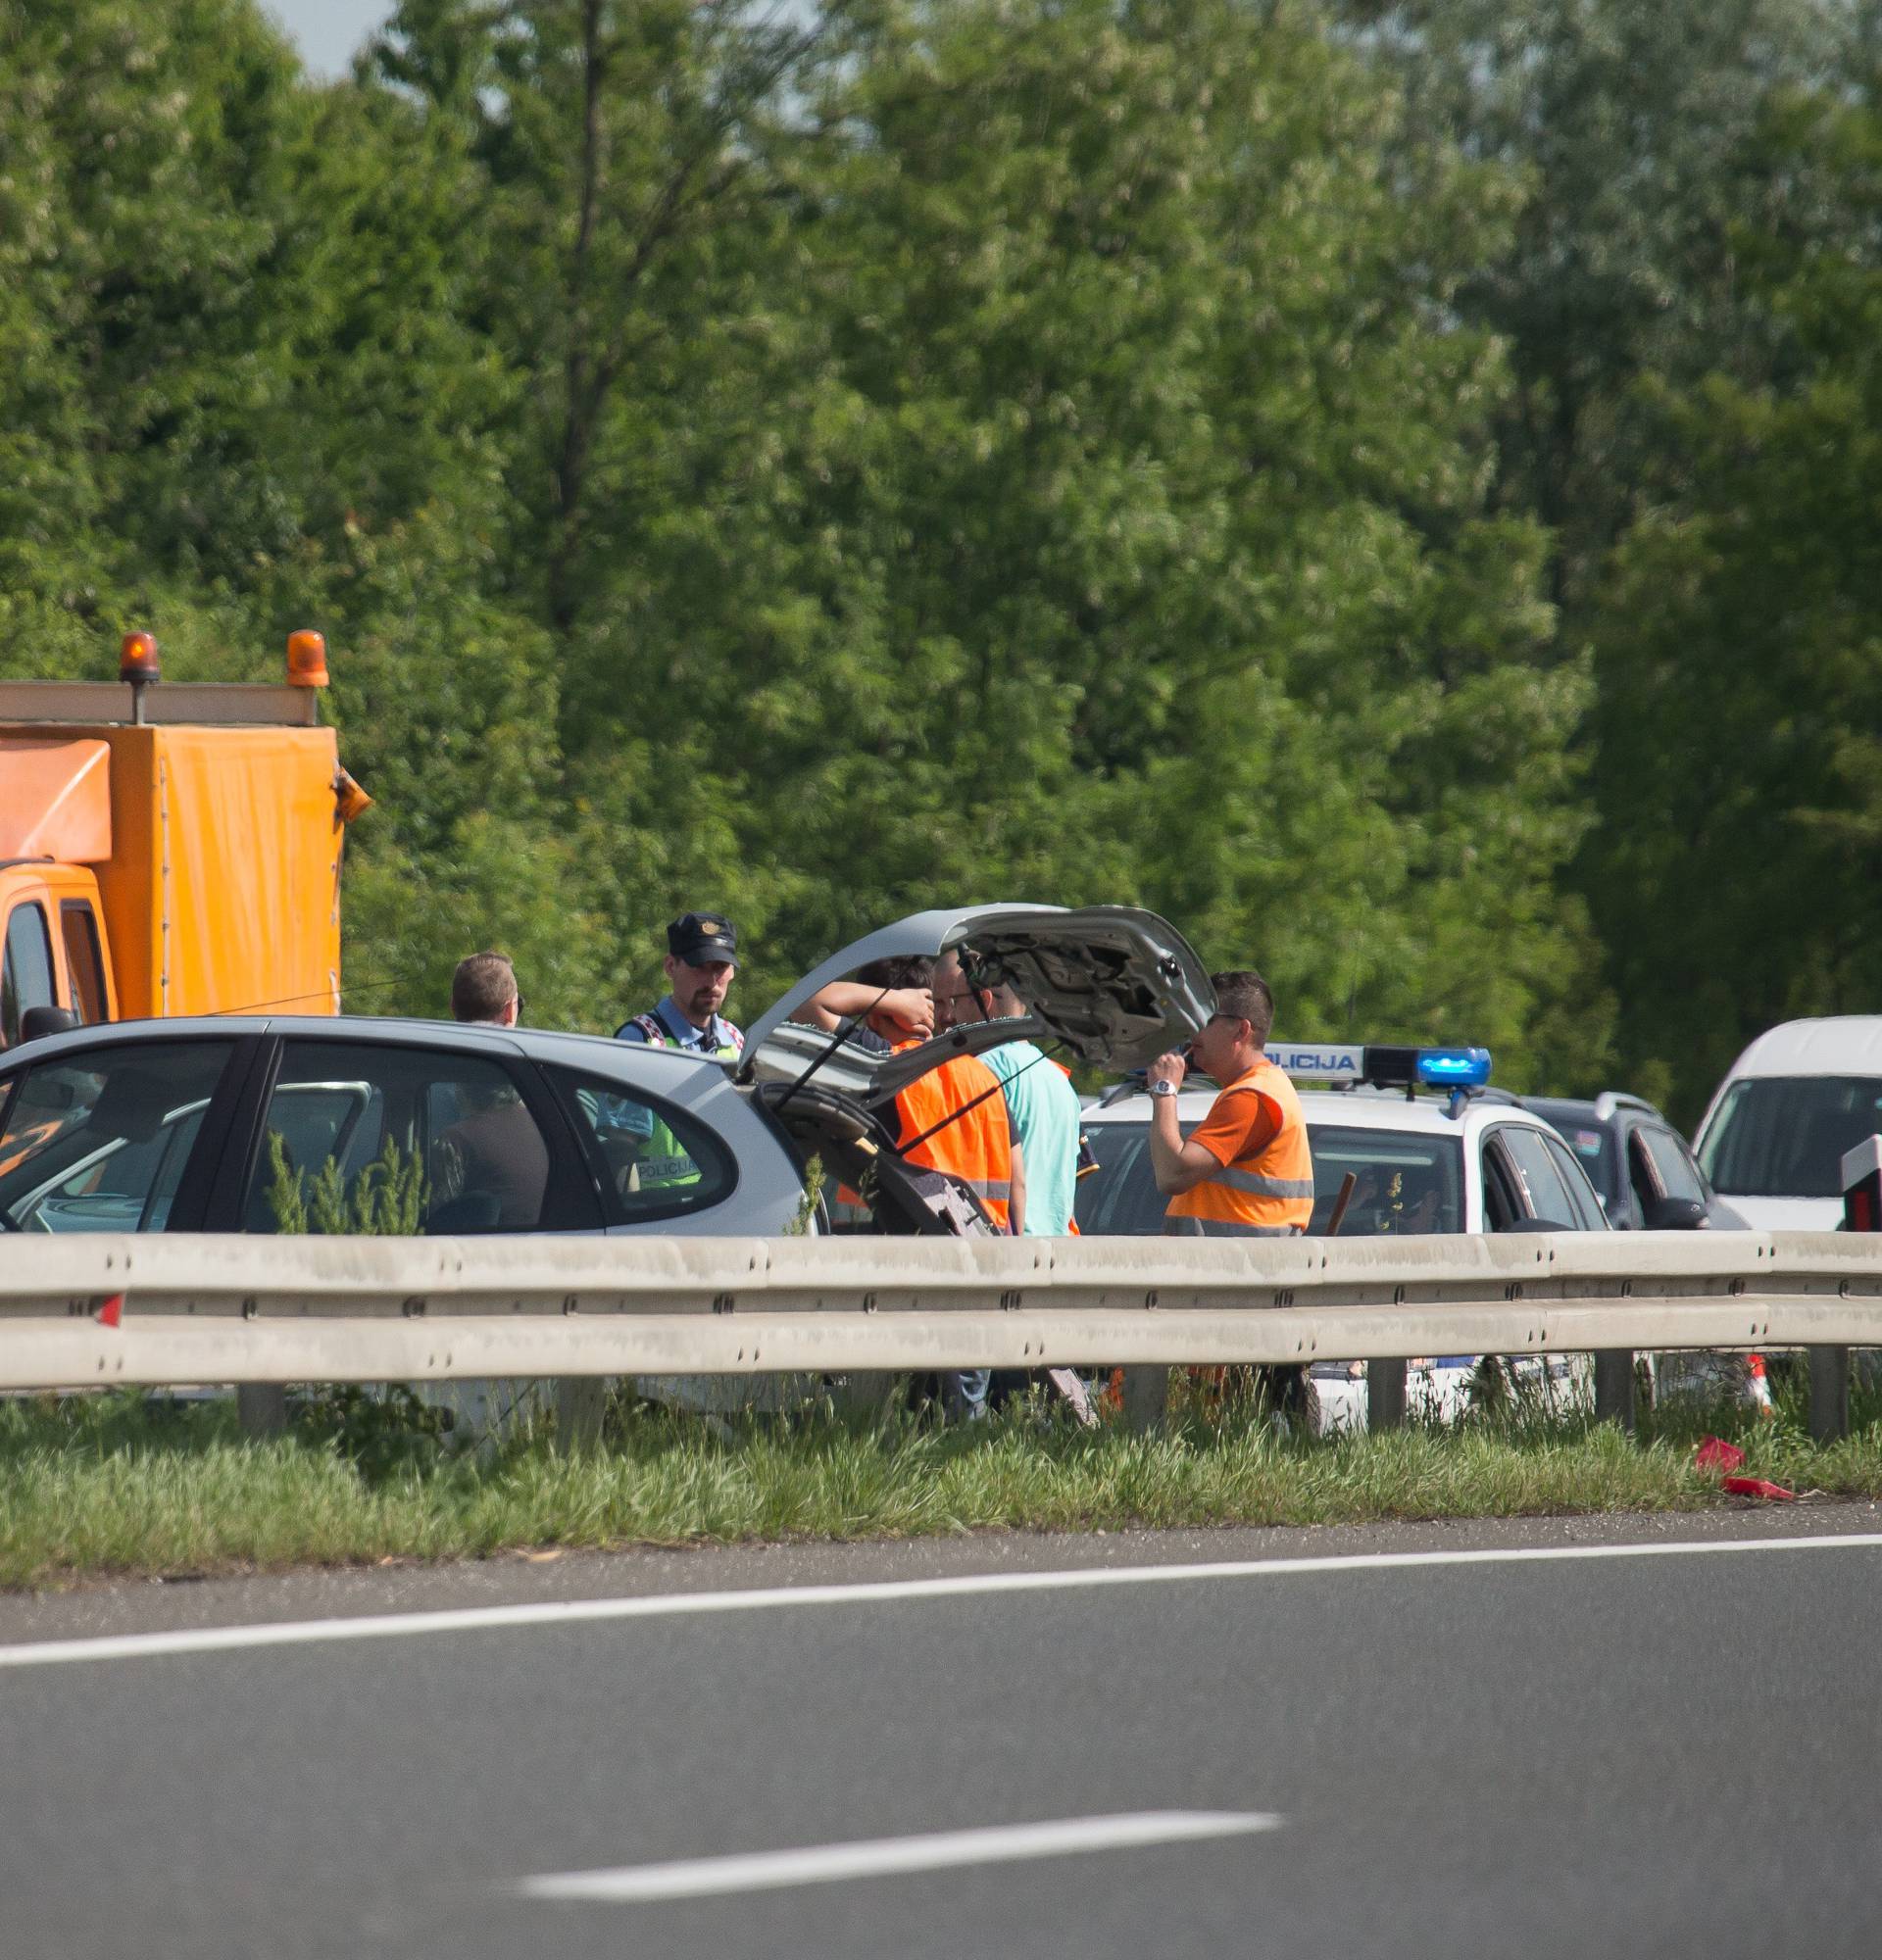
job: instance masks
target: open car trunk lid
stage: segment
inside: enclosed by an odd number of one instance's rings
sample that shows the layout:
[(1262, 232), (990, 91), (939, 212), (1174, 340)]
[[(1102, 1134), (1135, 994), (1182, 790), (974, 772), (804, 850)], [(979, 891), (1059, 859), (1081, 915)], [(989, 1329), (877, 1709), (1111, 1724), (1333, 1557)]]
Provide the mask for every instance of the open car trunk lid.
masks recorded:
[[(924, 911), (881, 928), (833, 956), (797, 984), (747, 1033), (739, 1080), (793, 1081), (823, 1054), (816, 1082), (874, 1103), (949, 1058), (1027, 1038), (1063, 1048), (1065, 1057), (1114, 1072), (1142, 1066), (1199, 1030), (1213, 1011), (1213, 990), (1199, 958), (1175, 928), (1153, 912), (1118, 906), (1079, 908), (1007, 904)], [(820, 989), (878, 959), (917, 956), (930, 958), (954, 950), (984, 985), (1005, 980), (1028, 1006), (1022, 1018), (969, 1023), (891, 1055), (862, 1051), (849, 1042), (831, 1052), (836, 1036), (792, 1020)]]

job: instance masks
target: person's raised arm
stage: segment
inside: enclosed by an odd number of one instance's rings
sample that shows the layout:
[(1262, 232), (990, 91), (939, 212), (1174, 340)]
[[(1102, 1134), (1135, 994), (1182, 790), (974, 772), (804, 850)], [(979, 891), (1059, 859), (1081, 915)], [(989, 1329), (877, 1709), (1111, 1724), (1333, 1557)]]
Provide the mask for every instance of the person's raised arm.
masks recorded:
[[(1176, 1094), (1152, 1094), (1149, 1145), (1153, 1173), (1159, 1192), (1168, 1198), (1181, 1195), (1215, 1174), (1223, 1165), (1244, 1150), (1258, 1150), (1273, 1135), (1274, 1121), (1263, 1103), (1254, 1124), (1241, 1142), (1241, 1150), (1225, 1143), (1221, 1154), (1196, 1136), (1183, 1140), (1176, 1109)], [(1158, 1058), (1147, 1070), (1147, 1086), (1167, 1082), (1180, 1090), (1188, 1069), (1182, 1054), (1171, 1053)], [(1198, 1135), (1208, 1137), (1217, 1128), (1214, 1110)]]
[(934, 1033), (932, 993), (926, 988), (882, 989), (855, 981), (837, 981), (822, 987), (807, 1004), (804, 1014), (821, 1028), (834, 1029), (843, 1018), (872, 1012), (886, 1015), (907, 1033), (924, 1040)]

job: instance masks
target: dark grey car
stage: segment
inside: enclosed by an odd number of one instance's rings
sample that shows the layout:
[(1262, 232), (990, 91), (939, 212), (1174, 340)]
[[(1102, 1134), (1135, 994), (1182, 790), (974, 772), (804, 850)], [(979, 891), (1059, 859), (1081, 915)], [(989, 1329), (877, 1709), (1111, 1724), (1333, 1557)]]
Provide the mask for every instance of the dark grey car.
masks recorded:
[(1525, 1096), (1514, 1100), (1552, 1124), (1569, 1144), (1595, 1187), (1611, 1225), (1617, 1229), (1747, 1229), (1745, 1220), (1716, 1195), (1686, 1141), (1654, 1104), (1631, 1095), (1608, 1092), (1591, 1101)]

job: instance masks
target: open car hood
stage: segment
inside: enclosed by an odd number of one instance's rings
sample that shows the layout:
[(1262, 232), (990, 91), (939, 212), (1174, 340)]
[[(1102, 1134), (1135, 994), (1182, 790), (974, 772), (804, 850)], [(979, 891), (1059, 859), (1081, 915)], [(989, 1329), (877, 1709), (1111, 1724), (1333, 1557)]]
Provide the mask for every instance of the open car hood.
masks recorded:
[(881, 928), (833, 956), (797, 984), (747, 1033), (739, 1080), (795, 1080), (837, 1037), (792, 1020), (821, 988), (877, 959), (959, 951), (977, 968), (1009, 983), (1029, 1007), (1023, 1018), (969, 1023), (894, 1054), (869, 1054), (846, 1043), (817, 1069), (816, 1082), (872, 1102), (892, 1095), (939, 1063), (963, 1053), (977, 1054), (1018, 1038), (1062, 1047), (1065, 1057), (1113, 1071), (1141, 1067), (1199, 1029), (1213, 1011), (1213, 990), (1197, 955), (1173, 927), (1151, 911), (1115, 906), (1080, 908), (1008, 904), (925, 911)]

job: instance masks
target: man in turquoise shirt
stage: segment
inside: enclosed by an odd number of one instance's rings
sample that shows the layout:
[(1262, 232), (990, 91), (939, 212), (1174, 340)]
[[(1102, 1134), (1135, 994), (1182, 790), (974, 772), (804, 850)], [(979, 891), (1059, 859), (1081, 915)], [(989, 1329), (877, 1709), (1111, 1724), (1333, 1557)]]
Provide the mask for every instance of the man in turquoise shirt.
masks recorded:
[[(984, 1052), (981, 1058), (1002, 1083), (1015, 1132), (1021, 1145), (1025, 1166), (1025, 1198), (1020, 1231), (1023, 1236), (1064, 1236), (1071, 1231), (1081, 1110), (1077, 1095), (1064, 1071), (1029, 1040), (1014, 1040)], [(932, 984), (936, 1032), (969, 1021), (1022, 1018), (1027, 1008), (1011, 987), (971, 988), (956, 955), (949, 953), (936, 963)]]

